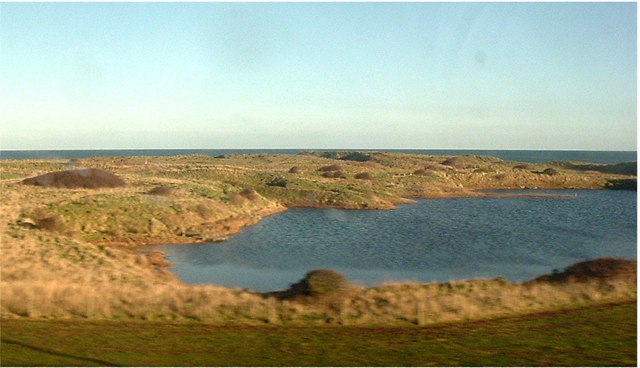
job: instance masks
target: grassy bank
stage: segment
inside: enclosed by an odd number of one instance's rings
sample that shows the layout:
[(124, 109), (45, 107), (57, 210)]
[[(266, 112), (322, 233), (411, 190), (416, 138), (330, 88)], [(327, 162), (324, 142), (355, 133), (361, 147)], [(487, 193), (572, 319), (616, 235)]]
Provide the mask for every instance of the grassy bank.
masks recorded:
[(636, 366), (636, 303), (626, 303), (483, 321), (441, 324), (423, 328), (309, 327), (218, 327), (199, 324), (189, 324), (59, 321), (2, 320), (2, 351), (0, 362), (2, 366), (60, 366), (64, 365), (89, 366), (117, 365), (124, 366), (316, 366), (589, 366)]

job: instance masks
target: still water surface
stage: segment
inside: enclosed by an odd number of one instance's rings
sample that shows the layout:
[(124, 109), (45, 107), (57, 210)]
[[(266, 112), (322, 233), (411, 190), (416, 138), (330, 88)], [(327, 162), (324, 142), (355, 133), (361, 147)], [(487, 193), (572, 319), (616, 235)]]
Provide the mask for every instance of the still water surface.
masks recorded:
[(579, 261), (606, 256), (637, 258), (637, 242), (636, 191), (521, 191), (519, 192), (575, 194), (573, 198), (472, 198), (419, 200), (417, 204), (405, 205), (394, 211), (363, 211), (324, 209), (294, 209), (269, 217), (222, 243), (193, 245), (166, 245), (153, 248), (167, 253), (169, 260), (175, 264), (174, 272), (186, 283), (213, 283), (265, 291), (283, 289), (301, 278), (309, 270), (320, 268), (335, 269), (354, 281), (369, 285), (394, 280), (442, 281), (453, 279), (503, 276), (513, 281), (527, 280), (555, 269), (560, 269)]

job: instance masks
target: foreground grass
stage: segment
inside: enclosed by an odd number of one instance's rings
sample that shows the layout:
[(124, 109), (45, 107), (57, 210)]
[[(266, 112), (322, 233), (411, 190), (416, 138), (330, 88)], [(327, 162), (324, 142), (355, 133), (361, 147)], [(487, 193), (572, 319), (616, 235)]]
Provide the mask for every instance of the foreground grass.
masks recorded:
[(223, 327), (198, 324), (174, 324), (162, 323), (2, 320), (2, 338), (0, 366), (91, 366), (100, 365), (153, 366), (352, 366), (356, 365), (391, 366), (636, 366), (637, 337), (636, 302), (481, 321), (443, 324), (424, 328), (304, 327)]

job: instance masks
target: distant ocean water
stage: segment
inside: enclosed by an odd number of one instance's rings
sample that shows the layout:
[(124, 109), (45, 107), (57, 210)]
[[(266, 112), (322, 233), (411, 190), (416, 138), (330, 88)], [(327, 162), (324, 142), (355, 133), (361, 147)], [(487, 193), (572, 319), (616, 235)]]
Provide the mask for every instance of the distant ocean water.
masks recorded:
[[(200, 154), (212, 156), (235, 154), (296, 154), (307, 151), (349, 151), (349, 149), (128, 149), (124, 150), (0, 150), (0, 160), (7, 159), (50, 159), (54, 158), (67, 159), (75, 159), (91, 157), (132, 156), (166, 156)], [(432, 150), (404, 149), (364, 149), (355, 151), (379, 151), (434, 155), (463, 155), (470, 154), (497, 157), (504, 160), (535, 163), (562, 160), (609, 164), (615, 163), (637, 161), (637, 151), (571, 151), (559, 150), (555, 151), (549, 150), (456, 150), (436, 149)]]

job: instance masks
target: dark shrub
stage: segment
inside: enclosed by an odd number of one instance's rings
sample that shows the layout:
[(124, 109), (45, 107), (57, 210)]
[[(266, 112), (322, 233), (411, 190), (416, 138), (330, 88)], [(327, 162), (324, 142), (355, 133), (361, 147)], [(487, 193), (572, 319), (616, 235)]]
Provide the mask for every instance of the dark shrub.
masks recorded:
[(342, 167), (340, 165), (336, 164), (331, 164), (333, 165), (324, 166), (318, 169), (318, 171), (325, 172), (337, 171), (341, 171), (342, 169)]
[(575, 281), (582, 282), (597, 279), (608, 279), (621, 277), (632, 280), (637, 279), (637, 261), (618, 258), (600, 258), (596, 259), (577, 263), (567, 268), (562, 272), (555, 271), (549, 275), (543, 275), (531, 281), (534, 282), (562, 282)]
[(293, 167), (291, 167), (288, 172), (294, 174), (298, 174), (302, 172), (300, 168), (301, 167), (295, 166)]
[(173, 188), (165, 186), (157, 186), (148, 191), (147, 193), (151, 195), (169, 196), (169, 195), (173, 194)]
[(426, 163), (424, 167), (425, 170), (439, 171), (447, 169), (447, 168), (442, 165), (443, 164), (435, 163)]
[(527, 164), (519, 164), (514, 166), (513, 169), (518, 170), (530, 170), (533, 168), (529, 165)]
[(622, 190), (628, 190), (637, 191), (637, 179), (609, 179), (605, 185), (605, 189)]
[(66, 188), (88, 188), (92, 189), (99, 188), (106, 188), (123, 187), (127, 185), (121, 178), (107, 171), (99, 169), (78, 169), (76, 170), (69, 170), (49, 173), (34, 177), (25, 179), (21, 182), (25, 184), (45, 187)]
[(40, 229), (57, 232), (58, 231), (62, 231), (64, 227), (63, 223), (59, 217), (55, 215), (51, 215), (47, 216), (45, 215), (41, 215), (36, 218), (36, 227)]
[(211, 217), (214, 213), (214, 211), (204, 204), (200, 203), (195, 207), (195, 211), (204, 219), (207, 219)]
[(334, 178), (346, 178), (346, 174), (343, 171), (339, 170), (340, 171), (335, 171), (333, 172), (334, 176)]
[(506, 174), (502, 173), (494, 175), (494, 178), (498, 180), (504, 180), (506, 178)]
[(317, 156), (325, 158), (341, 160), (346, 161), (351, 161), (364, 162), (374, 160), (373, 156), (367, 153), (358, 151), (345, 151), (341, 152), (331, 151), (326, 152), (313, 152), (309, 153)]
[(429, 175), (429, 172), (427, 170), (423, 169), (418, 169), (413, 172), (413, 175), (418, 175), (420, 176)]
[(324, 298), (338, 296), (344, 294), (348, 287), (348, 283), (346, 278), (338, 272), (328, 269), (319, 269), (308, 272), (303, 279), (289, 288), (286, 293), (291, 298), (303, 296), (303, 297)]
[(245, 198), (251, 201), (254, 201), (259, 199), (260, 197), (256, 191), (252, 188), (245, 188), (238, 194)]
[(542, 173), (547, 175), (552, 176), (559, 174), (559, 173), (556, 169), (552, 168), (546, 168)]
[(568, 169), (582, 171), (596, 171), (604, 173), (618, 174), (625, 175), (632, 175), (637, 176), (637, 162), (626, 162), (614, 164), (593, 164), (577, 162), (563, 161), (553, 161), (554, 164)]
[(361, 152), (349, 152), (344, 154), (339, 157), (340, 160), (352, 161), (361, 162), (365, 162), (373, 160), (373, 157), (369, 154)]
[(455, 167), (462, 166), (462, 160), (458, 157), (450, 157), (441, 162), (442, 165), (452, 166)]
[(324, 172), (323, 172), (322, 176), (328, 178), (346, 178), (346, 176), (343, 171), (326, 171)]
[(364, 180), (373, 180), (373, 178), (371, 174), (367, 172), (363, 172), (355, 175), (356, 180), (357, 179)]
[(277, 177), (272, 179), (266, 184), (269, 186), (286, 187), (287, 185), (287, 180), (281, 177)]

